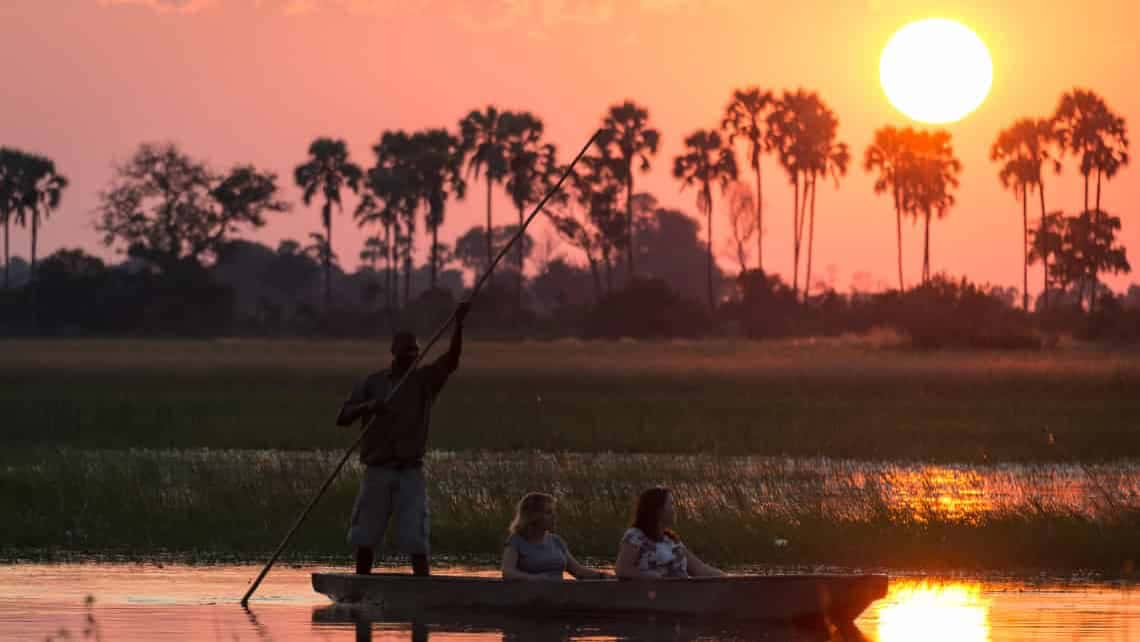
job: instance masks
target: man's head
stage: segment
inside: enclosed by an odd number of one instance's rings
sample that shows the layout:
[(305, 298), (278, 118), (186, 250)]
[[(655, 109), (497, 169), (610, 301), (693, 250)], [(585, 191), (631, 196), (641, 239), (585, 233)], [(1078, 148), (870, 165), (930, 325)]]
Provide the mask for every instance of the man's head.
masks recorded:
[(411, 366), (418, 356), (420, 349), (417, 339), (414, 333), (405, 330), (397, 332), (393, 335), (391, 347), (391, 352), (393, 356), (393, 362), (396, 369), (403, 370)]

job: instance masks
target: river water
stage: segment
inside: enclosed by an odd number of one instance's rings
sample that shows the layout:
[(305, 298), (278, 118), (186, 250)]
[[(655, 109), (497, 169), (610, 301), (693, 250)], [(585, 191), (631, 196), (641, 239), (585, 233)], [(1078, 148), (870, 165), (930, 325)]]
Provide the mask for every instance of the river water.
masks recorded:
[[(430, 616), (414, 621), (386, 621), (382, 614), (335, 606), (311, 590), (309, 574), (324, 567), (281, 567), (273, 570), (246, 611), (236, 603), (258, 570), (255, 566), (204, 566), (116, 564), (0, 565), (0, 640), (78, 640), (109, 641), (178, 640), (325, 640), (444, 641), (465, 640), (738, 640), (811, 641), (838, 640), (967, 642), (1033, 640), (1044, 642), (1080, 640), (1107, 641), (1140, 640), (1140, 584), (1033, 579), (923, 579), (912, 575), (893, 580), (889, 596), (875, 604), (857, 620), (855, 631), (822, 631), (643, 618), (601, 619), (540, 619), (521, 615), (509, 618), (480, 615), (440, 617)], [(494, 569), (450, 567), (442, 573), (494, 575)]]

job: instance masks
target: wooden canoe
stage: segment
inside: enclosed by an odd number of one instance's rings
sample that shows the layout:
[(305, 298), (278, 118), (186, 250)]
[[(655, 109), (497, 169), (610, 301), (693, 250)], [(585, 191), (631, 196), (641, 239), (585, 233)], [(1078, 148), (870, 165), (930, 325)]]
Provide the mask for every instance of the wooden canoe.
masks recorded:
[(644, 581), (595, 580), (552, 582), (508, 582), (495, 578), (443, 576), (419, 577), (397, 574), (360, 575), (339, 573), (313, 573), (312, 588), (339, 603), (366, 603), (396, 615), (448, 610), (601, 614), (616, 613), (646, 613), (698, 617), (712, 616), (754, 620), (852, 622), (868, 605), (886, 595), (888, 581), (886, 575), (796, 575), (744, 576)]

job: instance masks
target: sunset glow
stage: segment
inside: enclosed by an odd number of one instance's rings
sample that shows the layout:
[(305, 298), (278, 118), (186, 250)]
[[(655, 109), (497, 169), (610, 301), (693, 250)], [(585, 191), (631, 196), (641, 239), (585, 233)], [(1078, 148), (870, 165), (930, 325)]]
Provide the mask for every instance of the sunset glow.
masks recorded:
[(993, 75), (992, 61), (986, 46), (974, 32), (960, 23), (944, 19), (930, 19), (908, 24), (893, 35), (882, 52), (880, 63), (880, 80), (889, 100), (899, 110), (914, 120), (935, 124), (958, 121), (978, 108), (989, 93)]
[(939, 585), (920, 583), (916, 584), (895, 584), (886, 599), (886, 604), (880, 609), (878, 633), (881, 642), (899, 642), (917, 640), (967, 642), (983, 642), (989, 639), (989, 621), (987, 601), (982, 597), (980, 585), (958, 583)]

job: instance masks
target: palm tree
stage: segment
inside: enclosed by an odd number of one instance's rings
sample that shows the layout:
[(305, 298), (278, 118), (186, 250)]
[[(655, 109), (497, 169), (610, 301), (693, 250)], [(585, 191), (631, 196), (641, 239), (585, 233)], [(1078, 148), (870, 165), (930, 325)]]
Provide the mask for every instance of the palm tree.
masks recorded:
[(806, 124), (807, 115), (813, 111), (818, 100), (817, 95), (798, 89), (795, 93), (786, 92), (775, 103), (767, 118), (766, 145), (776, 152), (780, 164), (785, 170), (794, 189), (793, 214), (793, 293), (798, 297), (799, 258), (802, 242), (802, 233), (808, 194), (808, 174), (810, 170), (812, 153), (810, 137)]
[(306, 206), (310, 206), (313, 196), (319, 191), (325, 200), (321, 211), (322, 223), (325, 229), (323, 238), (329, 249), (321, 254), (325, 275), (325, 309), (327, 314), (331, 303), (332, 231), (332, 206), (341, 207), (341, 191), (344, 186), (357, 193), (364, 173), (359, 166), (350, 161), (346, 143), (341, 139), (318, 138), (308, 147), (309, 161), (296, 167), (294, 173), (295, 182), (303, 191), (303, 201)]
[(1017, 121), (1009, 128), (1000, 132), (990, 151), (990, 160), (1003, 163), (999, 170), (999, 179), (1004, 188), (1011, 189), (1022, 200), (1023, 220), (1023, 309), (1028, 310), (1028, 270), (1030, 249), (1027, 200), (1030, 189), (1036, 188), (1040, 195), (1041, 216), (1045, 217), (1045, 204), (1042, 166), (1052, 159), (1055, 171), (1059, 171), (1059, 163), (1051, 158), (1049, 147), (1055, 139), (1053, 124), (1049, 120), (1024, 118)]
[(650, 157), (656, 154), (660, 139), (660, 131), (649, 127), (649, 110), (627, 99), (623, 103), (611, 106), (603, 121), (603, 135), (599, 140), (599, 144), (608, 151), (608, 156), (612, 157), (620, 170), (619, 177), (624, 181), (626, 189), (627, 249), (628, 275), (631, 280), (635, 272), (635, 245), (632, 199), (634, 191), (633, 165), (635, 161), (639, 161), (639, 168), (643, 172), (650, 170)]
[(876, 194), (881, 194), (889, 190), (892, 194), (896, 217), (897, 257), (899, 292), (905, 291), (903, 274), (901, 223), (903, 212), (902, 191), (904, 187), (905, 164), (909, 161), (909, 139), (913, 138), (915, 132), (911, 129), (899, 130), (891, 126), (884, 126), (875, 132), (873, 143), (867, 147), (864, 154), (864, 170), (868, 173), (878, 171), (873, 189)]
[(718, 132), (714, 130), (698, 130), (684, 139), (686, 153), (675, 158), (673, 172), (674, 177), (681, 180), (683, 188), (689, 186), (698, 186), (697, 208), (705, 213), (707, 222), (707, 274), (708, 296), (710, 309), (715, 309), (715, 299), (713, 287), (713, 233), (712, 218), (713, 204), (711, 186), (714, 182), (719, 183), (722, 191), (726, 188), (729, 183), (737, 178), (738, 170), (732, 148), (723, 142)]
[[(526, 112), (513, 115), (510, 125), (511, 135), (507, 153), (508, 167), (506, 189), (518, 213), (520, 229), (524, 223), (526, 207), (541, 200), (545, 193), (553, 183), (553, 178), (557, 168), (555, 146), (541, 142), (544, 126), (538, 118)], [(516, 259), (520, 285), (517, 290), (518, 304), (521, 308), (524, 266), (523, 244), (517, 246)]]
[(4, 236), (4, 288), (8, 289), (10, 285), (10, 225), (16, 213), (19, 194), (19, 178), (22, 165), (21, 160), (23, 153), (9, 148), (0, 148), (0, 222), (3, 226)]
[(812, 111), (807, 114), (805, 120), (806, 132), (810, 145), (808, 172), (810, 191), (810, 208), (808, 228), (808, 251), (804, 293), (805, 299), (810, 291), (813, 255), (816, 186), (819, 176), (831, 177), (837, 186), (840, 178), (846, 174), (850, 156), (847, 145), (837, 141), (838, 117), (817, 98), (811, 102)]
[(413, 157), (411, 161), (420, 197), (427, 207), (425, 224), (431, 232), (430, 286), (434, 291), (437, 281), (437, 270), (440, 265), (438, 231), (444, 220), (445, 206), (448, 199), (453, 194), (461, 200), (465, 194), (466, 184), (462, 176), (463, 154), (460, 140), (443, 129), (432, 129), (412, 135), (410, 144)]
[(57, 173), (54, 162), (44, 157), (33, 155), (27, 155), (25, 161), (23, 196), (23, 204), (28, 214), (27, 218), (30, 222), (30, 256), (29, 279), (34, 279), (36, 266), (37, 254), (38, 228), (42, 216), (43, 221), (59, 206), (63, 191), (68, 185), (67, 178)]
[(383, 236), (373, 235), (366, 239), (364, 250), (361, 254), (361, 259), (370, 261), (374, 271), (376, 261), (382, 259), (385, 265), (385, 281), (386, 303), (390, 308), (395, 303), (392, 297), (392, 270), (394, 263), (392, 259), (393, 247), (392, 226), (395, 221), (395, 213), (393, 209), (381, 201), (373, 187), (372, 174), (370, 169), (366, 183), (366, 190), (362, 196), (354, 215), (359, 228), (372, 223), (379, 224), (383, 229)]
[(755, 174), (756, 190), (755, 208), (756, 214), (755, 230), (757, 235), (758, 269), (763, 270), (762, 250), (763, 228), (763, 203), (762, 192), (761, 157), (766, 148), (764, 123), (769, 110), (775, 102), (773, 95), (756, 87), (745, 90), (736, 90), (726, 108), (721, 128), (728, 134), (728, 141), (731, 146), (739, 137), (748, 141), (750, 165)]
[(1120, 168), (1129, 162), (1127, 137), (1125, 121), (1110, 110), (1104, 100), (1094, 92), (1076, 87), (1070, 92), (1062, 95), (1053, 119), (1055, 123), (1057, 139), (1061, 148), (1080, 158), (1080, 171), (1084, 179), (1084, 209), (1089, 210), (1089, 185), (1092, 172), (1097, 171), (1096, 196), (1096, 210), (1100, 209), (1101, 178), (1114, 178)]
[(917, 132), (912, 142), (913, 163), (909, 163), (904, 181), (907, 186), (902, 193), (905, 199), (904, 210), (916, 215), (922, 214), (924, 221), (924, 246), (922, 280), (924, 285), (930, 281), (930, 225), (932, 217), (943, 218), (956, 201), (952, 191), (959, 186), (958, 176), (961, 171), (961, 163), (954, 155), (950, 135), (947, 131), (924, 132)]
[[(381, 222), (390, 222), (394, 233), (392, 244), (392, 264), (397, 271), (400, 264), (404, 265), (404, 304), (410, 299), (410, 284), (416, 215), (426, 190), (423, 185), (423, 176), (417, 163), (419, 142), (413, 136), (401, 130), (383, 132), (380, 141), (372, 147), (377, 159), (375, 166), (368, 171), (369, 188), (385, 203), (379, 214)], [(392, 292), (398, 292), (398, 286)]]
[(496, 182), (502, 183), (508, 173), (507, 154), (512, 116), (511, 112), (501, 112), (493, 106), (488, 106), (482, 112), (473, 110), (459, 122), (462, 154), (465, 159), (469, 156), (469, 172), (477, 179), (481, 171), (486, 178), (486, 231), (486, 243), (487, 265), (491, 264), (493, 258), (492, 235), (489, 231), (494, 229), (492, 221), (492, 185)]

